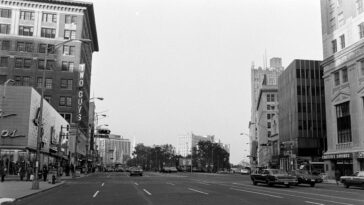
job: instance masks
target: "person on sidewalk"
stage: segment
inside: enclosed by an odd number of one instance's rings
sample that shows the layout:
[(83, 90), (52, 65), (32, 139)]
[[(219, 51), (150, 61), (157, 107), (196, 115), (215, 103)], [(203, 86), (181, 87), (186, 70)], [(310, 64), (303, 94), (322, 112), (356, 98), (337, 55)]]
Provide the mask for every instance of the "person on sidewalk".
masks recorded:
[(19, 172), (20, 179), (22, 182), (24, 178), (26, 173), (25, 162), (23, 161), (20, 165)]
[(340, 181), (341, 173), (339, 169), (336, 169), (335, 172), (335, 178), (337, 186), (338, 186)]
[(30, 181), (30, 178), (32, 177), (30, 177), (33, 173), (33, 169), (31, 165), (29, 163), (27, 168), (26, 175), (26, 180), (29, 181)]
[(43, 181), (46, 182), (47, 181), (48, 169), (46, 165), (44, 165), (43, 168), (42, 173), (43, 177)]
[(0, 172), (1, 182), (4, 182), (5, 177), (6, 173), (7, 170), (5, 165), (4, 164), (3, 160), (0, 160)]

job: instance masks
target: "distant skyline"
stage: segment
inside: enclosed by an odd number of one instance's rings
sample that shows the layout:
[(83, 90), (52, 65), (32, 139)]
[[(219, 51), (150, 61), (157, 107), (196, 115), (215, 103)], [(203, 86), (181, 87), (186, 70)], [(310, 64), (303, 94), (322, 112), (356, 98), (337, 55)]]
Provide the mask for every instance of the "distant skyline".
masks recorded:
[(263, 57), (266, 52), (268, 65), (271, 57), (280, 57), (285, 68), (293, 59), (303, 59), (322, 60), (320, 1), (314, 0), (183, 0), (93, 0), (95, 13), (100, 51), (93, 56), (92, 80), (91, 85), (93, 95), (106, 98), (104, 101), (96, 101), (97, 112), (108, 110), (105, 114), (109, 116), (99, 121), (99, 124), (108, 124), (111, 131), (124, 137), (150, 146), (154, 144), (171, 144), (177, 147), (178, 137), (192, 132), (199, 135), (215, 135), (217, 140), (230, 145), (231, 163), (237, 163), (248, 155), (247, 147), (248, 137), (239, 134), (248, 132), (251, 105), (250, 94), (250, 70), (253, 61), (257, 67), (264, 66)]

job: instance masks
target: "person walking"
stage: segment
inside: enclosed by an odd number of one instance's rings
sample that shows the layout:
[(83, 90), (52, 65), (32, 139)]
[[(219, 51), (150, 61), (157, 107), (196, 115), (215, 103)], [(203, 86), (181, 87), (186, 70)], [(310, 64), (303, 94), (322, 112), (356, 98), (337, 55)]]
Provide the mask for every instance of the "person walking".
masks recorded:
[(5, 177), (6, 173), (7, 170), (5, 165), (4, 164), (3, 160), (0, 160), (0, 172), (1, 182), (4, 182)]
[(335, 172), (335, 178), (337, 186), (338, 186), (340, 181), (341, 173), (339, 169), (336, 169)]
[(43, 177), (43, 181), (46, 182), (47, 181), (48, 169), (46, 165), (44, 165), (43, 168), (42, 173)]
[(26, 180), (28, 181), (32, 180), (30, 179), (32, 174), (33, 174), (33, 169), (31, 165), (29, 164), (28, 163), (26, 174)]

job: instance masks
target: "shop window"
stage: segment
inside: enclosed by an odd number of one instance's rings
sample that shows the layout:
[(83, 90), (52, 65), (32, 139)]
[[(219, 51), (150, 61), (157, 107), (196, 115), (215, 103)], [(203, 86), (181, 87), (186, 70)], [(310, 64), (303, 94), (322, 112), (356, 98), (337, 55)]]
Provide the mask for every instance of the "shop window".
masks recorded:
[(350, 142), (352, 141), (351, 130), (351, 125), (350, 110), (350, 106), (349, 102), (345, 102), (338, 105), (336, 105), (336, 111), (337, 125), (338, 139), (338, 143), (343, 143)]

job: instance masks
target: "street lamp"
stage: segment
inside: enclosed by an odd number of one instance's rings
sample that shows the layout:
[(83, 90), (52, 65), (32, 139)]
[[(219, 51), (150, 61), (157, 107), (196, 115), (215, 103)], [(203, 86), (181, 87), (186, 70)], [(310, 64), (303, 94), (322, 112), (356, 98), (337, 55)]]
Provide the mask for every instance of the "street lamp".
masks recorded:
[(49, 53), (53, 50), (54, 51), (65, 44), (70, 42), (77, 41), (85, 43), (89, 43), (92, 41), (89, 39), (70, 39), (57, 44), (52, 47), (48, 47), (45, 49), (45, 53), (44, 66), (42, 75), (41, 92), (40, 107), (39, 112), (38, 125), (38, 129), (36, 143), (36, 157), (35, 172), (35, 176), (32, 182), (32, 189), (38, 190), (39, 188), (38, 173), (40, 158), (40, 148), (41, 150), (40, 143), (40, 139), (42, 134), (43, 124), (43, 111), (44, 91), (45, 77), (45, 73), (47, 66), (47, 62)]

